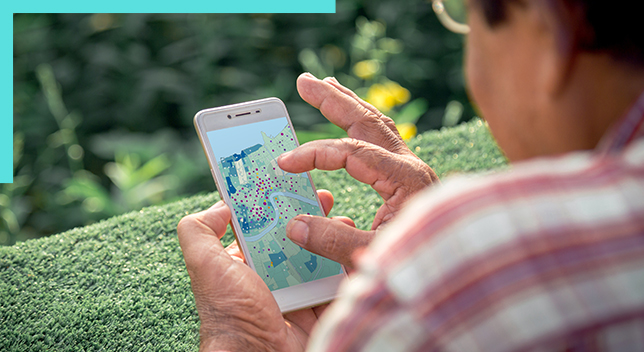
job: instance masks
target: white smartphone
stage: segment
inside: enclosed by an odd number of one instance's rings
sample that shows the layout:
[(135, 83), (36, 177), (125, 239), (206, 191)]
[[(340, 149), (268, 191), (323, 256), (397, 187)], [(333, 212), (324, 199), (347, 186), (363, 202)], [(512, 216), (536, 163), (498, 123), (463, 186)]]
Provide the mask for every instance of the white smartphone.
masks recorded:
[(220, 197), (231, 207), (233, 232), (249, 266), (255, 270), (272, 292), (283, 313), (327, 302), (335, 297), (339, 285), (346, 276), (344, 268), (338, 263), (307, 251), (289, 240), (285, 231), (288, 221), (299, 214), (324, 216), (315, 188), (308, 173), (294, 174), (281, 171), (276, 160), (280, 154), (293, 149), (299, 145), (285, 106), (277, 97), (202, 110), (195, 115), (194, 123), (209, 163)]

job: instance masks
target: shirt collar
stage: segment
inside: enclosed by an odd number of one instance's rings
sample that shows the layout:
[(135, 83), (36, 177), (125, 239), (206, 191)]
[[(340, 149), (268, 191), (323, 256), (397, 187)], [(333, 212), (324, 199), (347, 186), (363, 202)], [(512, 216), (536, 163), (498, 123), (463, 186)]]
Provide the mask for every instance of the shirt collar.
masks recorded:
[(596, 151), (602, 154), (614, 153), (622, 150), (633, 141), (644, 136), (644, 93), (642, 93), (638, 99), (623, 118), (603, 136), (598, 145)]

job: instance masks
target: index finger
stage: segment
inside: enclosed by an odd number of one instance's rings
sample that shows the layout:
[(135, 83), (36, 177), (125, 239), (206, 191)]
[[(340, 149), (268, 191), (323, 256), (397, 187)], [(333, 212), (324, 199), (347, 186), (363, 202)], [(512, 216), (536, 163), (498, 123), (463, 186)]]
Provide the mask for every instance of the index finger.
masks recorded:
[(320, 80), (308, 73), (304, 73), (298, 77), (297, 86), (300, 96), (308, 103), (319, 110), (328, 120), (345, 130), (350, 137), (375, 144), (395, 153), (406, 153), (408, 150), (391, 119), (383, 114), (332, 78)]
[[(395, 154), (381, 147), (355, 139), (345, 138), (332, 140), (317, 140), (309, 142), (289, 152), (282, 154), (277, 161), (282, 170), (293, 173), (299, 173), (315, 169), (326, 170), (335, 170), (344, 168), (350, 176), (363, 183), (371, 185), (383, 198), (388, 199), (403, 182), (406, 177), (418, 177), (417, 173), (412, 172), (414, 164), (401, 159), (408, 157)], [(426, 180), (418, 180), (414, 182), (420, 182)]]

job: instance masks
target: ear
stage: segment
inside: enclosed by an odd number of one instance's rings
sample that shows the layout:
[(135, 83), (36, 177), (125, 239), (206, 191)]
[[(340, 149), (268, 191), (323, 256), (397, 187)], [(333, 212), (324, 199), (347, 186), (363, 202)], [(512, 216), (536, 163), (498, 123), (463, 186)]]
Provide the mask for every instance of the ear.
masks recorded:
[(539, 0), (531, 2), (539, 14), (539, 20), (549, 42), (550, 49), (544, 63), (544, 74), (541, 79), (545, 90), (552, 98), (556, 98), (564, 93), (571, 82), (575, 67), (583, 46), (592, 35), (585, 20), (585, 12), (581, 5), (565, 1), (547, 1)]

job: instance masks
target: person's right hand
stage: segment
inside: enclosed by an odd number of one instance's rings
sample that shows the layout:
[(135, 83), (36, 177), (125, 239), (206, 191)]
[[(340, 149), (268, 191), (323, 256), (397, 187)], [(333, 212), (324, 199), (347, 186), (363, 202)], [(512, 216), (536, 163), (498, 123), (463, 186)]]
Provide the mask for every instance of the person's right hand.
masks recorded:
[(298, 78), (297, 85), (298, 91), (303, 99), (316, 108), (330, 121), (345, 130), (350, 138), (312, 141), (282, 155), (278, 160), (279, 166), (287, 172), (300, 173), (314, 169), (333, 170), (344, 168), (354, 178), (373, 187), (383, 199), (384, 203), (377, 212), (370, 231), (357, 230), (349, 219), (343, 218), (328, 218), (300, 215), (291, 220), (286, 228), (288, 237), (303, 248), (336, 261), (351, 269), (353, 255), (356, 250), (369, 244), (380, 226), (391, 220), (409, 198), (420, 190), (439, 180), (432, 169), (416, 156), (407, 146), (400, 136), (393, 120), (383, 114), (333, 78), (318, 79), (305, 72)]

